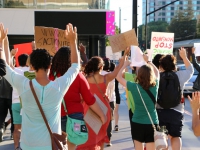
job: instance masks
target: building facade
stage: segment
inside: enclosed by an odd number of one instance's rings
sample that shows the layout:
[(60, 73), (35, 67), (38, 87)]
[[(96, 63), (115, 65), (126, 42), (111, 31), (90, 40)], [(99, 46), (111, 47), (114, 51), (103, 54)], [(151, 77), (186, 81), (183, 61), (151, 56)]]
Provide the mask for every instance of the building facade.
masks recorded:
[[(10, 48), (13, 48), (13, 45), (23, 43), (34, 41), (35, 11), (46, 11), (65, 12), (69, 11), (76, 12), (80, 12), (80, 14), (77, 18), (81, 18), (81, 12), (98, 12), (106, 12), (110, 7), (110, 0), (0, 0), (0, 22), (4, 23), (5, 28), (9, 28), (9, 35), (8, 33)], [(92, 34), (88, 34), (80, 35), (79, 33), (78, 42), (86, 45), (88, 58), (95, 55), (105, 56), (105, 35)], [(82, 22), (82, 26), (84, 26), (84, 22)], [(54, 27), (53, 25), (48, 27)], [(91, 22), (95, 20), (91, 20)]]
[[(199, 14), (200, 16), (200, 0), (181, 0), (179, 1), (178, 1), (152, 14), (147, 17), (147, 24), (148, 22), (157, 21), (165, 21), (169, 23), (172, 19), (176, 13), (177, 12), (180, 10), (184, 10), (188, 8), (189, 7), (193, 9), (194, 13), (194, 16), (196, 19)], [(143, 4), (142, 7), (143, 11), (142, 17), (143, 15), (142, 22), (144, 24), (145, 24), (146, 10), (146, 1), (147, 3), (147, 14), (157, 9), (174, 1), (175, 0), (143, 0)]]

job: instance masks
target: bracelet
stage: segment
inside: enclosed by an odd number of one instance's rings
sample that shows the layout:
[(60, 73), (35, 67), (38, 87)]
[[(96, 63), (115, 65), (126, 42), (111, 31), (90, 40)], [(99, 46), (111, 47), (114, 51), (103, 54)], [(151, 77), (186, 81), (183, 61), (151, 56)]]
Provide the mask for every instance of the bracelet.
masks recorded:
[(0, 51), (3, 51), (3, 48), (0, 47)]

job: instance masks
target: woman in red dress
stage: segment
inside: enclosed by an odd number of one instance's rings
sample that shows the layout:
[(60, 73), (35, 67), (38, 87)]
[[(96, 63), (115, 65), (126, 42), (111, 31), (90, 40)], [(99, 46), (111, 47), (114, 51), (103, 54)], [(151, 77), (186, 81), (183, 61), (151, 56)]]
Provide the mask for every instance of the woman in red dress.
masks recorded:
[[(104, 143), (108, 143), (110, 142), (108, 137), (107, 134), (107, 128), (109, 124), (111, 117), (111, 113), (110, 108), (109, 101), (106, 95), (105, 95), (107, 87), (107, 86), (109, 83), (111, 81), (116, 77), (120, 69), (123, 65), (125, 58), (125, 57), (122, 58), (119, 64), (115, 69), (114, 71), (108, 74), (104, 75), (102, 75), (100, 74), (103, 69), (104, 63), (101, 57), (95, 56), (90, 59), (86, 65), (85, 68), (84, 72), (87, 78), (88, 82), (90, 86), (90, 89), (92, 93), (97, 95), (99, 98), (105, 105), (108, 109), (106, 116), (107, 116), (107, 120), (105, 124), (103, 124), (98, 134), (95, 133), (92, 128), (88, 125), (87, 125), (89, 136), (88, 141), (84, 144), (78, 146), (76, 150), (103, 150), (104, 148)], [(85, 108), (85, 110), (86, 112), (88, 108)]]

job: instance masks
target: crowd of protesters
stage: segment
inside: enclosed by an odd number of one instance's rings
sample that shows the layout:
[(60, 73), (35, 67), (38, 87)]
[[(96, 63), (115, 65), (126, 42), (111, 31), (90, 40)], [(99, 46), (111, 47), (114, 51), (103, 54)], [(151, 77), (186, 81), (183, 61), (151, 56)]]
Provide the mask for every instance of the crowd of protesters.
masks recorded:
[[(105, 145), (112, 146), (111, 140), (112, 134), (112, 120), (115, 120), (114, 130), (119, 131), (118, 121), (119, 117), (118, 112), (120, 101), (118, 82), (126, 89), (130, 118), (130, 123), (132, 139), (136, 150), (144, 150), (144, 143), (147, 150), (155, 150), (154, 128), (152, 128), (152, 122), (158, 130), (162, 126), (166, 127), (169, 140), (173, 150), (181, 149), (182, 145), (181, 136), (182, 136), (184, 105), (184, 101), (181, 101), (181, 96), (177, 104), (168, 108), (160, 101), (162, 82), (163, 75), (170, 73), (177, 77), (181, 94), (185, 84), (191, 77), (194, 71), (194, 66), (198, 72), (200, 69), (194, 54), (195, 49), (193, 48), (193, 66), (189, 61), (184, 48), (180, 48), (179, 54), (185, 64), (186, 70), (181, 71), (177, 71), (176, 64), (176, 59), (172, 54), (164, 55), (159, 54), (155, 56), (153, 62), (149, 60), (148, 55), (144, 54), (143, 58), (146, 64), (140, 67), (132, 66), (133, 74), (124, 71), (130, 64), (128, 57), (131, 47), (127, 47), (117, 66), (108, 59), (95, 56), (88, 60), (85, 51), (85, 47), (81, 44), (77, 48), (77, 29), (71, 24), (66, 25), (65, 35), (70, 44), (69, 47), (61, 47), (53, 57), (44, 49), (37, 49), (33, 42), (33, 50), (30, 56), (23, 54), (18, 57), (19, 67), (16, 67), (14, 57), (18, 51), (14, 49), (10, 51), (9, 46), (9, 41), (7, 36), (8, 30), (5, 30), (3, 24), (0, 24), (0, 125), (0, 142), (3, 142), (3, 134), (10, 121), (4, 122), (9, 109), (11, 116), (11, 136), (14, 140), (14, 150), (53, 150), (53, 133), (60, 135), (67, 133), (66, 141), (60, 141), (62, 149), (76, 150), (103, 150)], [(190, 101), (193, 115), (192, 126), (195, 135), (200, 137), (200, 122), (199, 118), (200, 98), (200, 92), (193, 92), (192, 97), (187, 97)], [(92, 126), (84, 119), (89, 112), (98, 118), (100, 126), (100, 130), (96, 133)], [(200, 77), (198, 76), (194, 84), (194, 90), (200, 90)], [(39, 107), (41, 105), (45, 118), (42, 116)], [(36, 101), (35, 94), (39, 101), (40, 105)], [(44, 125), (46, 117), (48, 125)], [(47, 130), (49, 125), (51, 131)]]

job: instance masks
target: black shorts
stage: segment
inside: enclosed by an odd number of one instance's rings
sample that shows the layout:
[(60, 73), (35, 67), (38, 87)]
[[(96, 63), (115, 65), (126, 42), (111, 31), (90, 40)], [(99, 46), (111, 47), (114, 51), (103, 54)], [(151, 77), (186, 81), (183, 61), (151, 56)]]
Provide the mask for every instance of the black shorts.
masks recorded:
[(154, 130), (152, 126), (152, 124), (141, 124), (133, 122), (131, 123), (132, 133), (132, 139), (138, 141), (142, 143), (149, 143), (154, 142)]
[(120, 104), (121, 98), (120, 100), (120, 95), (118, 85), (119, 83), (116, 79), (115, 82), (115, 90), (116, 100), (116, 104)]
[(159, 125), (162, 126), (166, 126), (167, 130), (168, 130), (168, 134), (173, 137), (181, 137), (181, 134), (183, 126), (183, 118), (184, 118), (183, 114), (179, 112), (172, 109), (157, 109), (157, 112), (159, 121)]

